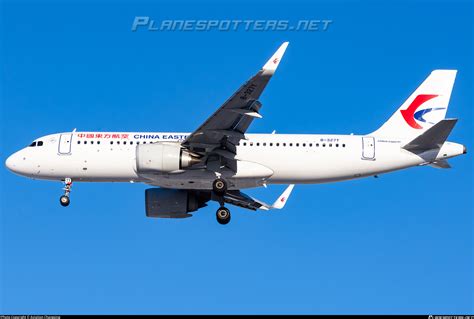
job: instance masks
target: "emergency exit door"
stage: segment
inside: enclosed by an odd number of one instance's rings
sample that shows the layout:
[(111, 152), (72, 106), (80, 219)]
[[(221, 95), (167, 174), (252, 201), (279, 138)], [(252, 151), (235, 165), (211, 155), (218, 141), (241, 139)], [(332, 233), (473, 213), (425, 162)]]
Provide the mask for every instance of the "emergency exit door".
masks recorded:
[(375, 141), (374, 137), (362, 137), (362, 159), (369, 160), (375, 160)]

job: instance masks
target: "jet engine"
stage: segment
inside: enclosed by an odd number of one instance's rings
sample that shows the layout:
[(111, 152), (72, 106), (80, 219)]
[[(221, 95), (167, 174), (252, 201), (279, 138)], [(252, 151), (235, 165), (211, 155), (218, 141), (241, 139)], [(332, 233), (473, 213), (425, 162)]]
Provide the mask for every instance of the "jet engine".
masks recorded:
[(158, 188), (150, 188), (145, 191), (146, 215), (148, 217), (171, 218), (184, 218), (193, 216), (188, 212), (193, 212), (203, 207), (207, 206), (206, 202), (209, 201), (211, 196), (209, 192), (203, 192), (186, 190), (182, 190)]
[(199, 162), (199, 156), (181, 147), (180, 143), (166, 142), (162, 143), (144, 144), (137, 145), (136, 152), (136, 164), (138, 173), (153, 173), (160, 172), (167, 173), (181, 170)]

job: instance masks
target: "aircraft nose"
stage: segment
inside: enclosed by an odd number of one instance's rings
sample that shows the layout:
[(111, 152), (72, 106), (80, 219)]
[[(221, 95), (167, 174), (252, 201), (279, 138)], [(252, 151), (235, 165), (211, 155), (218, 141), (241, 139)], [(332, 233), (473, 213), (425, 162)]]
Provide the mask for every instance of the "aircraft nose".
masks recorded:
[(14, 172), (15, 170), (15, 154), (11, 155), (10, 155), (5, 162), (5, 165), (9, 170)]
[(12, 172), (19, 175), (28, 177), (33, 175), (37, 170), (39, 173), (39, 165), (35, 165), (32, 161), (27, 159), (28, 157), (24, 149), (22, 149), (8, 157), (5, 162), (5, 166)]
[(25, 159), (22, 154), (24, 154), (20, 151), (18, 151), (7, 158), (5, 162), (5, 166), (12, 172), (21, 175), (27, 173), (27, 168), (23, 160)]

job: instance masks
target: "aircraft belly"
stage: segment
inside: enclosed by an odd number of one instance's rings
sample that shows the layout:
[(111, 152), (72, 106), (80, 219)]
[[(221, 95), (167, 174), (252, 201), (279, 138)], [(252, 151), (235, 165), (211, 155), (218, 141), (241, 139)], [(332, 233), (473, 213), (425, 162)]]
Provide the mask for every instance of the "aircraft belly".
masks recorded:
[(265, 180), (272, 176), (273, 171), (267, 167), (258, 163), (246, 161), (238, 161), (236, 173), (228, 168), (223, 168), (216, 172), (205, 169), (190, 169), (174, 173), (162, 174), (164, 173), (141, 173), (140, 176), (147, 180), (147, 183), (152, 185), (170, 188), (181, 188), (186, 189), (190, 188), (197, 189), (212, 189), (212, 182), (219, 176), (227, 181), (229, 189), (235, 189), (248, 188), (262, 186)]
[[(212, 182), (217, 178), (215, 173), (207, 170), (189, 170), (182, 173), (174, 174), (140, 174), (146, 181), (144, 182), (150, 185), (168, 188), (187, 189), (195, 189), (212, 190)], [(228, 184), (228, 189), (241, 189), (262, 186), (264, 179), (262, 178), (249, 177), (241, 178), (231, 177), (229, 174), (228, 177), (224, 177)]]

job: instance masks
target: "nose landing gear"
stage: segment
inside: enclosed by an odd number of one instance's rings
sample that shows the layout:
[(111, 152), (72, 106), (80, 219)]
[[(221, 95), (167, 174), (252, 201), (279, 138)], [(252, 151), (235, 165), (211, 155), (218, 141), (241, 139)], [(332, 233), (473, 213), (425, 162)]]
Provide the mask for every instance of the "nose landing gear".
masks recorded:
[(64, 207), (68, 206), (70, 204), (70, 200), (69, 196), (71, 191), (72, 183), (72, 179), (70, 178), (65, 178), (64, 185), (65, 185), (63, 189), (64, 189), (64, 196), (63, 194), (60, 198), (60, 204)]

